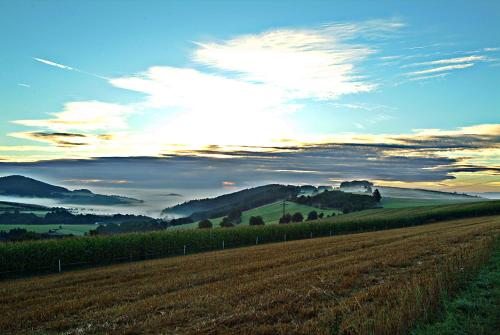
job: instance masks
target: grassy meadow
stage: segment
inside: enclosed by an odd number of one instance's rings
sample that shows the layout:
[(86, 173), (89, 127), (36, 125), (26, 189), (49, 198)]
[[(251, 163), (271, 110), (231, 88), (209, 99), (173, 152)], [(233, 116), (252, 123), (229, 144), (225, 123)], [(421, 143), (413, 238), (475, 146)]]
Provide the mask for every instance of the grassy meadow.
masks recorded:
[(470, 281), (458, 295), (450, 299), (445, 302), (443, 311), (439, 314), (439, 318), (428, 324), (419, 325), (411, 334), (414, 335), (443, 335), (472, 334), (479, 335), (498, 334), (500, 319), (500, 240), (497, 240), (491, 259), (486, 266), (482, 269), (477, 277)]
[(13, 212), (17, 210), (20, 213), (29, 214), (31, 213), (38, 216), (44, 216), (51, 210), (48, 208), (43, 206), (37, 205), (25, 204), (12, 202), (0, 201), (0, 214), (7, 212)]
[(86, 233), (96, 228), (95, 225), (60, 225), (54, 225), (50, 224), (44, 225), (35, 225), (11, 224), (2, 224), (0, 227), (0, 231), (8, 231), (12, 229), (18, 228), (25, 229), (32, 232), (39, 233), (46, 233), (50, 230), (55, 230), (59, 233), (64, 234), (71, 234), (77, 236), (82, 236)]
[(405, 198), (387, 197), (383, 197), (381, 201), (381, 206), (384, 208), (405, 208), (425, 206), (442, 205), (448, 204), (465, 203), (475, 201), (484, 200), (486, 199), (477, 199), (473, 198), (467, 199), (434, 199), (412, 198)]
[[(278, 224), (280, 218), (283, 214), (283, 201), (273, 203), (242, 212), (242, 220), (241, 225), (248, 225), (250, 217), (255, 216), (261, 216), (266, 224)], [(306, 219), (309, 212), (314, 211), (318, 213), (324, 213), (325, 216), (329, 216), (333, 213), (340, 214), (341, 212), (337, 210), (325, 210), (310, 206), (298, 204), (290, 201), (285, 201), (285, 213), (293, 214), (299, 211)], [(170, 229), (175, 229), (198, 228), (198, 222), (195, 223), (187, 224), (180, 226), (173, 227)], [(213, 223), (213, 227), (219, 227), (223, 217), (220, 217), (209, 220)]]
[(406, 334), (418, 324), (432, 320), (445, 301), (475, 275), (491, 254), (494, 239), (500, 232), (500, 215), (461, 219), (405, 228), (271, 244), (75, 271), (59, 274), (0, 282), (0, 333), (6, 334), (64, 333), (105, 334), (151, 334), (160, 332), (171, 334)]

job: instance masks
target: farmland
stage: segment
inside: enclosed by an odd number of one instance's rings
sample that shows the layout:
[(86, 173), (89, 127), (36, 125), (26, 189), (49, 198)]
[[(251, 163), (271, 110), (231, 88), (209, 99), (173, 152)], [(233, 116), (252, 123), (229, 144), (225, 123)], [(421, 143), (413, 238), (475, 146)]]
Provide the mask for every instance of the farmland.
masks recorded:
[[(279, 219), (283, 213), (283, 201), (279, 201), (271, 204), (262, 206), (242, 212), (242, 220), (241, 224), (248, 225), (251, 216), (261, 216), (266, 224), (279, 224)], [(312, 211), (317, 211), (318, 213), (323, 213), (327, 216), (333, 213), (339, 214), (341, 212), (337, 210), (324, 210), (314, 207), (299, 204), (289, 201), (285, 201), (285, 212), (291, 214), (299, 212), (306, 218), (308, 213)], [(172, 229), (187, 228), (194, 228), (198, 227), (198, 222), (195, 223), (172, 227)], [(219, 226), (222, 220), (222, 216), (218, 218), (212, 219), (211, 220), (215, 228)]]
[(493, 236), (500, 232), (500, 215), (455, 220), (407, 228), (288, 242), (118, 265), (0, 283), (0, 331), (5, 334), (31, 333), (35, 331), (93, 334), (118, 333), (235, 334), (329, 334), (334, 333), (365, 334), (371, 332), (382, 334), (405, 333), (420, 322), (429, 320), (442, 303), (444, 291), (455, 292), (488, 258), (493, 242)]
[(70, 234), (78, 236), (82, 236), (91, 230), (97, 227), (94, 225), (59, 225), (52, 224), (32, 225), (14, 224), (10, 225), (8, 224), (0, 225), (0, 231), (4, 230), (5, 231), (12, 229), (18, 228), (37, 233), (46, 233), (50, 230), (55, 230), (59, 233), (64, 234)]
[(384, 197), (381, 201), (381, 206), (385, 208), (404, 208), (426, 206), (438, 205), (451, 204), (462, 203), (481, 200), (476, 198), (462, 199), (432, 199), (406, 198), (388, 197)]
[(88, 266), (102, 265), (120, 261), (130, 261), (178, 255), (185, 253), (196, 253), (214, 250), (247, 246), (257, 244), (287, 241), (334, 235), (355, 233), (364, 231), (388, 229), (419, 225), (444, 220), (500, 214), (500, 201), (492, 201), (453, 205), (419, 207), (408, 209), (377, 209), (295, 224), (255, 226), (241, 226), (233, 228), (199, 229), (122, 234), (107, 236), (72, 238), (58, 240), (32, 241), (17, 243), (0, 243), (0, 275), (19, 274), (28, 274), (40, 271), (55, 271), (60, 261), (65, 268), (78, 264)]
[(0, 214), (7, 212), (19, 211), (19, 213), (31, 213), (38, 216), (43, 216), (49, 212), (50, 212), (50, 208), (44, 206), (28, 204), (18, 203), (14, 202), (0, 201)]

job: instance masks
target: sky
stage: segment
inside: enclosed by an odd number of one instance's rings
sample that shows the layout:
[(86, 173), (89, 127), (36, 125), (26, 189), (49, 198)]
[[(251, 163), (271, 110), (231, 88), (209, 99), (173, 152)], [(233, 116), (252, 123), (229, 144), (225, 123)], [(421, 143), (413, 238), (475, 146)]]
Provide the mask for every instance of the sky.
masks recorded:
[(200, 189), (222, 192), (273, 182), (304, 184), (335, 184), (342, 180), (369, 179), (381, 185), (463, 192), (500, 192), (500, 3), (496, 1), (120, 1), (0, 1), (0, 174), (23, 174), (70, 187), (87, 187), (95, 189)]

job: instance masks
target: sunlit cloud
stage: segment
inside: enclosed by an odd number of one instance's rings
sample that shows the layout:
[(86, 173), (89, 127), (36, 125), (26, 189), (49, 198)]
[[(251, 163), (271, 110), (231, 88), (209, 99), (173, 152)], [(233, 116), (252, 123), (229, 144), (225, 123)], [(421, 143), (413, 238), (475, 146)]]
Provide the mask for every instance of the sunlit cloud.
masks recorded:
[(16, 85), (23, 87), (30, 88), (31, 86), (31, 85), (24, 83), (19, 83)]
[(221, 42), (197, 42), (193, 57), (194, 62), (211, 68), (203, 71), (193, 68), (180, 68), (165, 66), (155, 66), (139, 74), (110, 79), (113, 86), (146, 94), (146, 99), (141, 105), (145, 108), (163, 109), (166, 116), (145, 131), (152, 137), (165, 144), (182, 144), (192, 147), (211, 145), (271, 145), (281, 138), (301, 136), (290, 120), (290, 115), (303, 108), (303, 100), (332, 100), (344, 95), (370, 91), (378, 86), (361, 74), (356, 66), (377, 51), (369, 46), (351, 42), (358, 37), (377, 38), (403, 27), (401, 22), (380, 20), (357, 24), (333, 24), (314, 29), (278, 29), (259, 34), (241, 36)]
[(218, 69), (238, 73), (243, 80), (265, 84), (282, 89), (289, 98), (298, 98), (333, 99), (343, 95), (370, 91), (376, 88), (376, 84), (370, 82), (357, 71), (355, 66), (376, 51), (369, 46), (352, 44), (348, 41), (358, 34), (358, 27), (354, 25), (332, 26), (312, 30), (276, 30), (257, 35), (250, 35), (239, 37), (221, 43), (197, 43), (198, 47), (193, 56), (195, 61)]
[(32, 127), (40, 127), (49, 129), (60, 132), (64, 132), (70, 130), (77, 130), (86, 131), (108, 129), (120, 129), (127, 128), (126, 118), (133, 110), (131, 107), (117, 104), (107, 103), (96, 101), (81, 101), (66, 103), (62, 112), (54, 113), (51, 119), (29, 120), (16, 120), (11, 122), (17, 124)]
[(178, 144), (202, 146), (211, 144), (222, 145), (248, 145), (269, 143), (274, 139), (293, 134), (291, 125), (286, 116), (298, 109), (299, 105), (287, 101), (281, 90), (265, 85), (256, 84), (212, 74), (208, 74), (192, 69), (185, 69), (169, 67), (154, 67), (137, 76), (112, 79), (110, 83), (114, 86), (147, 94), (147, 98), (143, 104), (145, 108), (167, 109), (170, 113), (147, 129), (147, 135), (165, 144)]

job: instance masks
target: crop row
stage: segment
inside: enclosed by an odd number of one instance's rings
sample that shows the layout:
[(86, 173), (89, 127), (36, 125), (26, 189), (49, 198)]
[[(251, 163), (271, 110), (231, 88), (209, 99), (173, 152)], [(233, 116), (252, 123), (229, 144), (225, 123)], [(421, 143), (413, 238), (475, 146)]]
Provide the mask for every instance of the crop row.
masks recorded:
[(233, 228), (182, 230), (123, 234), (119, 235), (71, 238), (64, 239), (0, 244), (0, 275), (27, 274), (42, 271), (56, 271), (61, 263), (63, 268), (82, 265), (91, 266), (113, 263), (119, 261), (130, 261), (171, 256), (252, 245), (358, 232), (405, 227), (449, 219), (500, 214), (500, 201), (490, 201), (455, 205), (437, 206), (417, 211), (385, 210), (364, 216), (344, 216), (297, 224), (257, 226), (240, 226)]

